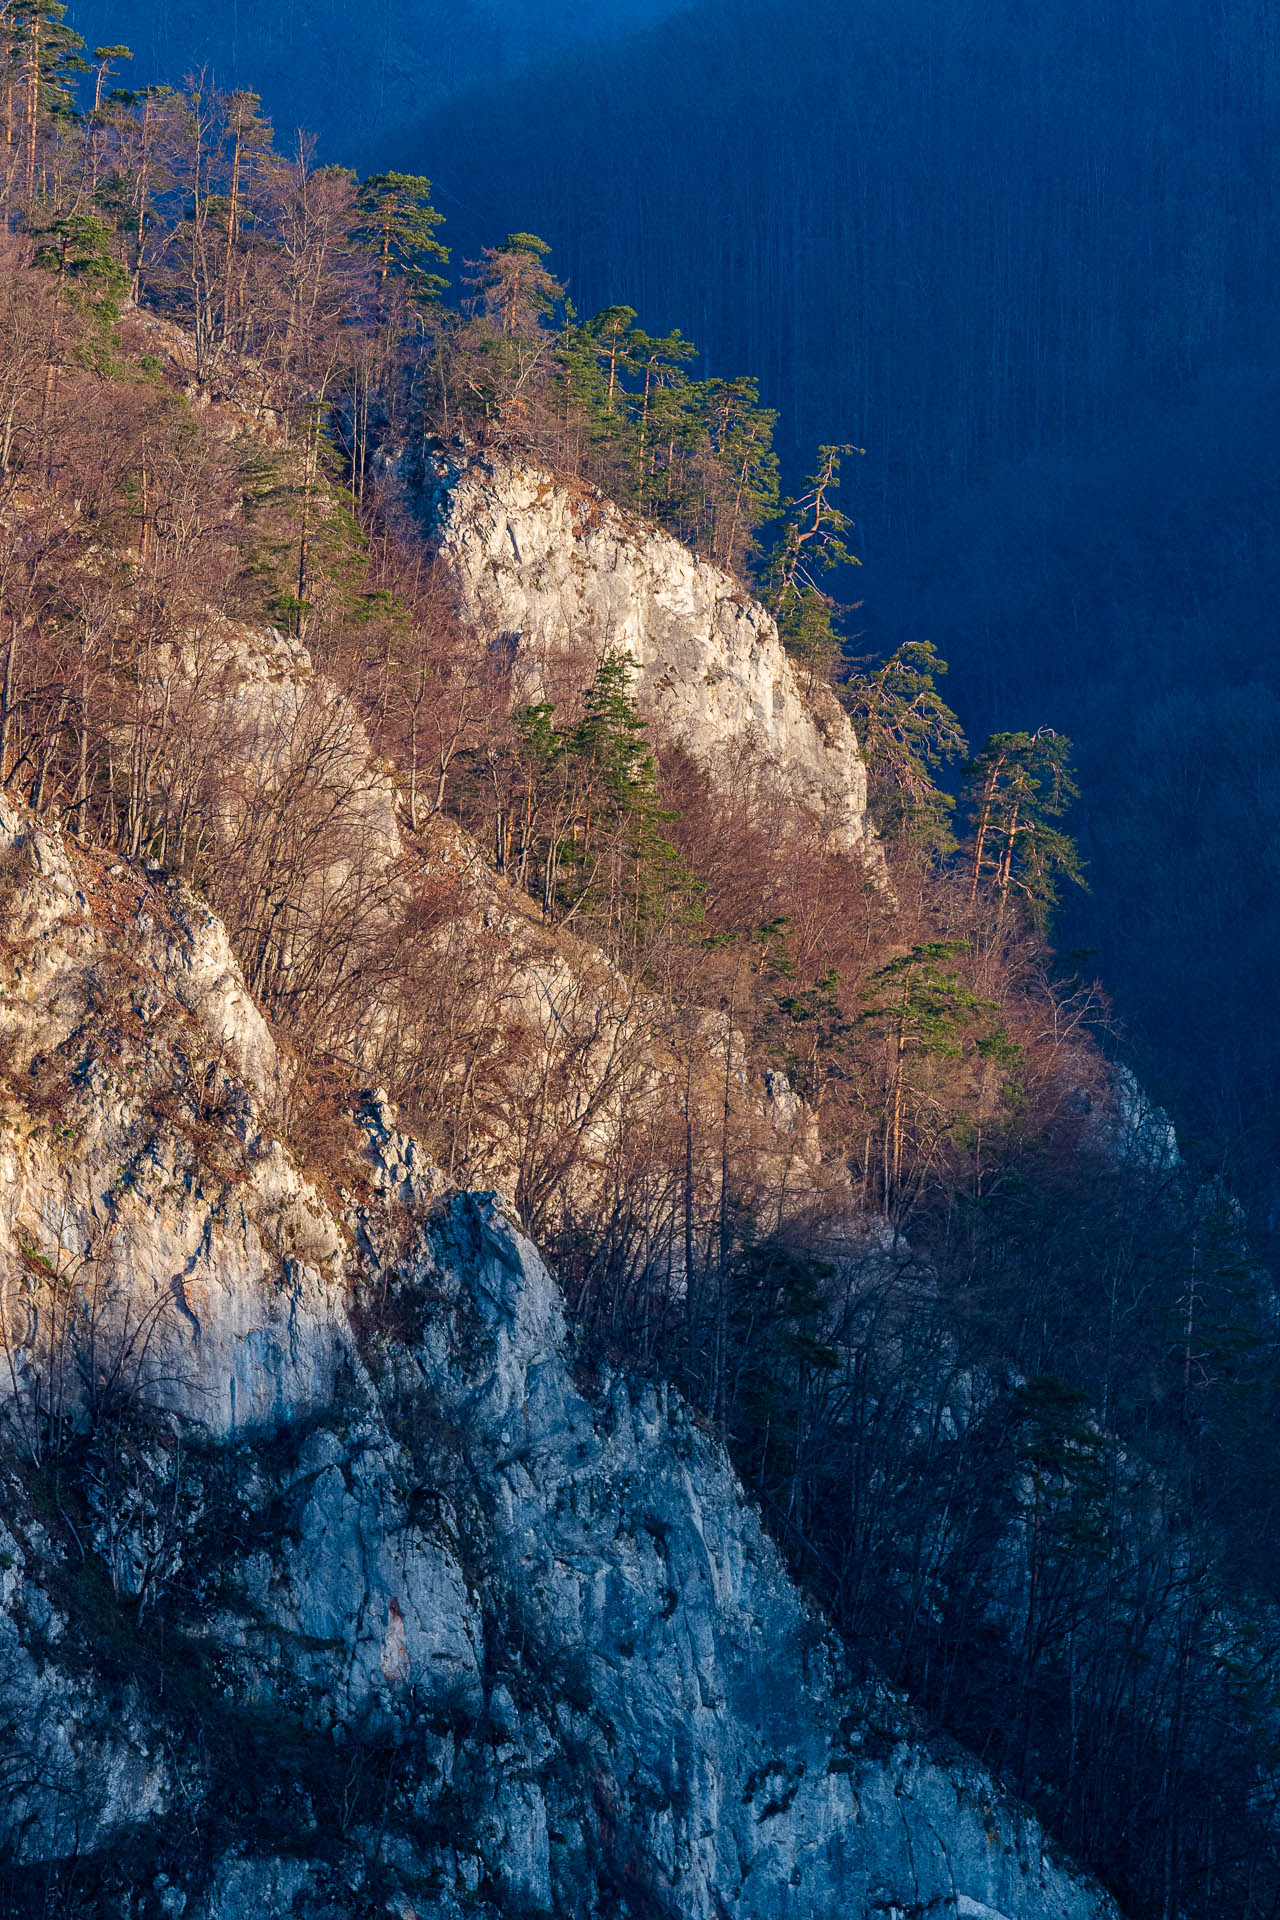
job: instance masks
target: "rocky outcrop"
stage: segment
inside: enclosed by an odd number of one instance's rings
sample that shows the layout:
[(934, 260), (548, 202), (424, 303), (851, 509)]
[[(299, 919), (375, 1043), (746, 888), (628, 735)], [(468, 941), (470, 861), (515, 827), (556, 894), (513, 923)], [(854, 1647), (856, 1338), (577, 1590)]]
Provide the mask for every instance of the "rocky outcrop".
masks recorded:
[(430, 508), (438, 554), (455, 579), (464, 618), (479, 631), (512, 647), (528, 698), (538, 698), (557, 686), (565, 661), (597, 661), (609, 649), (624, 653), (635, 663), (637, 704), (663, 737), (680, 743), (713, 775), (737, 772), (750, 760), (760, 781), (788, 804), (794, 823), (815, 826), (832, 851), (855, 852), (870, 847), (865, 771), (849, 719), (824, 684), (804, 688), (779, 639), (775, 622), (731, 575), (699, 559), (673, 537), (635, 521), (595, 492), (571, 488), (524, 464), (476, 461), (440, 484)]
[[(485, 1185), (516, 1186), (526, 1141), (523, 1117), (535, 1101), (548, 1102), (565, 1137), (578, 1139), (577, 1168), (556, 1185), (586, 1211), (593, 1201), (593, 1169), (603, 1168), (622, 1129), (681, 1124), (676, 1109), (690, 1091), (696, 1116), (717, 1127), (723, 1116), (725, 1023), (720, 1015), (689, 1016), (686, 1043), (696, 1057), (691, 1081), (663, 1035), (671, 1024), (666, 1008), (587, 941), (546, 923), (527, 895), (493, 872), (466, 831), (440, 814), (407, 831), (408, 807), (398, 804), (396, 769), (375, 753), (353, 704), (294, 639), (213, 617), (155, 663), (152, 699), (157, 735), (168, 733), (183, 826), (164, 841), (177, 862), (198, 834), (209, 891), (237, 921), (243, 951), (258, 956), (264, 987), (287, 1009), (298, 984), (324, 979), (341, 1049), (371, 1080), (393, 1079), (414, 1061), (417, 1016), (448, 990), (457, 1014), (456, 1086), (461, 1104), (476, 1093), (475, 1057), (490, 1064), (486, 1125), (467, 1139), (472, 1175)], [(770, 1182), (791, 1216), (840, 1178), (824, 1168), (814, 1120), (778, 1073), (762, 1077), (737, 1073), (731, 1091), (735, 1161), (745, 1189)], [(424, 938), (416, 921), (416, 966), (386, 966), (422, 893), (432, 895), (433, 931)]]
[[(30, 1453), (30, 1430), (51, 1424), (50, 1399), (94, 1399), (100, 1381), (82, 1377), (89, 1360), (99, 1375), (219, 1437), (331, 1403), (344, 1336), (337, 1280), (343, 1269), (344, 1238), (261, 1117), (278, 1109), (284, 1088), (276, 1046), (243, 984), (222, 925), (178, 883), (149, 880), (130, 867), (82, 852), (73, 859), (61, 839), (25, 825), (0, 801), (0, 837), (9, 901), (5, 922), (6, 974), (0, 1020), (4, 1124), (0, 1139), (0, 1312), (11, 1424)], [(77, 1324), (59, 1318), (58, 1292), (70, 1288), (82, 1300)]]
[(244, 987), (219, 924), (183, 890), (74, 846), (0, 811), (0, 1286), (0, 1475), (0, 1881), (6, 1912), (44, 1911), (64, 1887), (77, 1912), (233, 1920), (278, 1916), (677, 1916), (771, 1920), (954, 1914), (973, 1920), (1112, 1920), (1106, 1897), (1052, 1858), (1040, 1830), (972, 1763), (934, 1760), (887, 1688), (850, 1685), (834, 1638), (795, 1589), (721, 1451), (668, 1389), (579, 1362), (554, 1280), (498, 1198), (446, 1192), (382, 1099), (367, 1096), (327, 1169), (304, 1174), (279, 1138), (289, 1074)]

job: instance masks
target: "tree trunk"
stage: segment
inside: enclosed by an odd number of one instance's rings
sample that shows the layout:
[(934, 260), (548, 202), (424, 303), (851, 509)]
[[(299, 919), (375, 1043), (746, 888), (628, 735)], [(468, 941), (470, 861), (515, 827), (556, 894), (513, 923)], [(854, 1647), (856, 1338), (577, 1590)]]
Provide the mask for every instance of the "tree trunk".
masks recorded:
[(26, 192), (29, 198), (33, 195), (35, 181), (40, 82), (40, 18), (37, 14), (32, 20), (28, 77), (27, 110)]
[(10, 615), (9, 632), (6, 649), (3, 682), (0, 686), (0, 790), (4, 789), (7, 779), (8, 754), (12, 732), (14, 675), (17, 647), (18, 624), (16, 616)]

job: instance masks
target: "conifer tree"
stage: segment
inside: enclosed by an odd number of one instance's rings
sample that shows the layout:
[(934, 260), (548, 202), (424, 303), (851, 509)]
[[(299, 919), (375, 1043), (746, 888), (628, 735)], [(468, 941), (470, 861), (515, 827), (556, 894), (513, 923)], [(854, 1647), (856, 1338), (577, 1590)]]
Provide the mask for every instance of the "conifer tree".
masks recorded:
[(533, 234), (515, 233), (500, 246), (484, 249), (478, 259), (466, 262), (464, 320), (449, 334), (443, 374), (455, 392), (454, 417), (540, 445), (551, 420), (564, 413), (565, 395), (584, 383), (591, 356), (565, 302), (565, 289), (548, 267), (549, 245)]
[(830, 445), (819, 448), (819, 466), (797, 499), (786, 504), (782, 531), (765, 573), (770, 607), (778, 622), (780, 635), (789, 652), (809, 670), (810, 678), (828, 677), (842, 647), (834, 622), (838, 606), (818, 582), (835, 568), (862, 564), (850, 551), (845, 538), (853, 524), (833, 498), (841, 486), (841, 461), (858, 448)]
[(636, 311), (628, 306), (616, 305), (603, 309), (590, 323), (588, 330), (598, 358), (607, 371), (606, 401), (611, 410), (617, 399), (621, 373), (630, 368)]
[(500, 862), (527, 885), (539, 867), (541, 903), (549, 917), (593, 919), (629, 951), (634, 951), (646, 929), (672, 912), (683, 915), (694, 907), (697, 890), (667, 831), (677, 816), (660, 800), (654, 757), (630, 687), (631, 667), (626, 657), (614, 651), (605, 655), (585, 696), (582, 717), (566, 729), (559, 724), (554, 705), (543, 700), (512, 715), (517, 759), (510, 798), (502, 811)]
[(687, 897), (692, 881), (666, 830), (677, 816), (662, 803), (657, 786), (656, 763), (630, 686), (632, 666), (626, 656), (613, 650), (606, 654), (587, 693), (585, 710), (567, 745), (584, 774), (584, 811), (578, 863), (584, 888), (580, 898), (637, 942), (644, 925), (662, 914), (669, 899)]
[(1075, 842), (1053, 824), (1078, 794), (1070, 763), (1071, 742), (1048, 728), (1035, 733), (1009, 732), (993, 734), (967, 770), (966, 793), (971, 819), (967, 850), (970, 880), (969, 901), (975, 902), (984, 879), (993, 880), (1003, 920), (1011, 896), (1022, 896), (1035, 923), (1043, 927), (1057, 902), (1061, 880), (1085, 886)]
[[(126, 46), (117, 44), (97, 47), (93, 50), (91, 68), (95, 76), (93, 105), (89, 117), (89, 138), (87, 154), (90, 194), (96, 198), (98, 189), (100, 157), (104, 128), (111, 123), (112, 116), (103, 102), (107, 79), (113, 75), (115, 63), (133, 59), (132, 51)], [(113, 89), (106, 103), (117, 108), (125, 104), (133, 104), (135, 96), (122, 89)]]
[(3, 51), (6, 166), (3, 198), (8, 206), (19, 180), (28, 199), (34, 194), (40, 129), (48, 121), (75, 117), (73, 87), (76, 77), (89, 70), (82, 56), (84, 39), (65, 24), (66, 6), (62, 0), (10, 0), (0, 24), (0, 47)]
[(35, 264), (55, 272), (61, 297), (92, 318), (96, 329), (93, 345), (99, 358), (109, 350), (110, 340), (128, 284), (128, 275), (116, 256), (113, 230), (96, 215), (70, 212), (47, 227), (34, 229), (42, 242), (34, 255)]
[(947, 668), (930, 642), (906, 642), (877, 666), (851, 673), (842, 689), (842, 700), (852, 719), (867, 766), (871, 807), (877, 828), (899, 849), (914, 847), (935, 855), (950, 852), (955, 844), (949, 820), (956, 802), (935, 784), (935, 771), (968, 750), (960, 722), (938, 693), (935, 681)]
[[(941, 1064), (962, 1058), (965, 1039), (988, 1006), (965, 985), (949, 962), (966, 950), (964, 942), (934, 942), (921, 943), (878, 970), (868, 984), (858, 1024), (884, 1036), (886, 1047), (883, 1086), (881, 1173), (882, 1205), (892, 1215), (902, 1194), (908, 1157), (908, 1132), (916, 1102)], [(945, 1111), (945, 1102), (938, 1101), (939, 1112)]]
[(501, 246), (483, 250), (479, 261), (470, 263), (471, 277), (466, 283), (472, 290), (471, 309), (494, 322), (500, 335), (507, 338), (532, 333), (541, 328), (563, 297), (564, 290), (545, 265), (552, 248), (537, 235), (521, 232), (511, 234)]
[[(605, 475), (616, 492), (625, 475), (632, 436), (628, 398), (619, 381), (625, 365), (625, 346), (620, 329), (609, 333), (609, 315), (583, 323), (570, 302), (566, 300), (556, 353), (563, 396), (565, 446), (580, 463), (586, 463), (593, 454), (613, 455), (615, 472)], [(609, 314), (635, 317), (631, 309), (612, 309)]]
[(705, 487), (710, 551), (717, 563), (730, 569), (741, 566), (756, 549), (756, 530), (776, 512), (779, 496), (779, 466), (772, 439), (778, 420), (777, 412), (760, 406), (758, 382), (753, 378), (713, 379), (695, 388), (703, 431), (711, 460)]
[(92, 55), (91, 69), (95, 75), (93, 111), (95, 115), (102, 110), (106, 80), (113, 75), (115, 62), (132, 60), (133, 54), (130, 48), (121, 44), (94, 47)]
[(636, 435), (635, 462), (637, 487), (642, 508), (652, 511), (658, 499), (658, 490), (654, 484), (658, 473), (658, 456), (662, 443), (661, 434), (654, 430), (654, 398), (688, 382), (687, 367), (697, 356), (697, 348), (677, 330), (666, 336), (654, 337), (634, 327), (628, 341), (628, 363), (639, 384), (635, 407)]
[(432, 205), (430, 180), (393, 171), (370, 176), (357, 191), (356, 204), (360, 219), (358, 230), (376, 261), (379, 286), (384, 300), (389, 277), (394, 271), (404, 279), (411, 299), (418, 303), (433, 301), (448, 285), (432, 263), (447, 264), (450, 252), (436, 236), (444, 218)]

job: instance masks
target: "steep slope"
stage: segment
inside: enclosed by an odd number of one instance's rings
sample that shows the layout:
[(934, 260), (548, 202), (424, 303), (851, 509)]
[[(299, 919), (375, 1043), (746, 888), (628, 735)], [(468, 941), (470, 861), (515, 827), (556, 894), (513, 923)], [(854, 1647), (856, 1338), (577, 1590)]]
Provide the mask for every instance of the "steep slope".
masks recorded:
[[(694, 1064), (689, 1075), (672, 1050), (669, 1015), (653, 990), (620, 972), (592, 942), (546, 924), (530, 898), (493, 872), (466, 831), (437, 815), (412, 832), (397, 769), (375, 752), (352, 697), (315, 666), (304, 646), (275, 632), (210, 617), (206, 630), (152, 663), (150, 693), (185, 785), (184, 832), (217, 850), (207, 865), (209, 893), (237, 922), (240, 950), (278, 1017), (289, 1020), (308, 994), (333, 1009), (330, 1037), (367, 1077), (391, 1081), (422, 1066), (423, 1032), (442, 1012), (422, 999), (452, 994), (456, 1057), (444, 1067), (455, 1141), (466, 1131), (472, 1102), (487, 1094), (484, 1117), (457, 1152), (470, 1178), (516, 1191), (529, 1164), (530, 1111), (537, 1105), (580, 1151), (557, 1169), (556, 1186), (587, 1208), (618, 1133), (664, 1113), (677, 1086), (709, 1127), (724, 1115), (723, 1018), (693, 1008), (684, 1021)], [(793, 1208), (811, 1199), (819, 1183), (821, 1155), (814, 1121), (776, 1071), (735, 1078), (730, 1095), (742, 1178), (786, 1192)], [(385, 956), (406, 944), (405, 925), (428, 890), (435, 910), (427, 925), (413, 920), (414, 963), (387, 965)], [(163, 844), (182, 861), (177, 830)]]
[(593, 490), (571, 489), (520, 462), (479, 461), (444, 479), (430, 504), (437, 552), (455, 580), (464, 615), (477, 630), (511, 646), (529, 699), (543, 698), (561, 664), (577, 655), (594, 661), (609, 649), (625, 654), (635, 665), (637, 702), (665, 738), (681, 743), (711, 774), (730, 779), (754, 762), (759, 783), (785, 800), (798, 822), (810, 823), (833, 852), (869, 851), (873, 836), (866, 817), (866, 774), (851, 724), (824, 682), (804, 688), (767, 611), (731, 575), (699, 559), (672, 537), (635, 521)]
[(5, 1104), (0, 1174), (5, 1512), (1, 1559), (5, 1911), (129, 1912), (207, 1920), (371, 1914), (806, 1916), (948, 1913), (986, 1920), (1105, 1920), (1110, 1902), (1051, 1859), (1038, 1829), (972, 1764), (933, 1761), (886, 1690), (848, 1685), (832, 1638), (792, 1587), (720, 1452), (668, 1392), (612, 1371), (589, 1377), (577, 1368), (555, 1284), (498, 1199), (447, 1193), (379, 1098), (364, 1098), (349, 1142), (332, 1144), (323, 1194), (279, 1139), (290, 1074), (244, 989), (219, 925), (184, 890), (70, 844), (6, 808), (0, 820), (4, 888), (0, 1022)]
[(1076, 741), (1083, 790), (1076, 821), (1092, 889), (1071, 899), (1062, 945), (1094, 948), (1146, 1069), (1180, 1105), (1187, 1130), (1229, 1144), (1238, 1182), (1255, 1184), (1257, 1226), (1280, 1217), (1280, 1044), (1250, 1017), (1268, 988), (1280, 891), (1268, 860), (1280, 796), (1269, 753), (1280, 689), (1266, 631), (1280, 570), (1274, 449), (1280, 414), (1274, 369), (1280, 110), (1273, 10), (1259, 1), (1142, 0), (1122, 12), (1090, 0), (1025, 9), (910, 0), (859, 7), (856, 60), (848, 57), (849, 10), (830, 0), (707, 0), (610, 63), (582, 58), (518, 86), (501, 85), (427, 120), (403, 149), (450, 194), (450, 232), (460, 257), (517, 224), (545, 236), (582, 312), (628, 300), (655, 333), (678, 323), (705, 349), (709, 370), (750, 367), (782, 415), (784, 463), (793, 486), (820, 439), (866, 444), (858, 469), (860, 652), (928, 636), (951, 665), (950, 696), (973, 732), (1053, 725)]

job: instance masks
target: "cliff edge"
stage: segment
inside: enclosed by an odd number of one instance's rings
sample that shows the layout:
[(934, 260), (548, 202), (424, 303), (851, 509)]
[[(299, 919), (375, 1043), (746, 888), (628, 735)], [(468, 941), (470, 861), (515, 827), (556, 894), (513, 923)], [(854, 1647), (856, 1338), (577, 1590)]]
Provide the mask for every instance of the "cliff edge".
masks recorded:
[(245, 990), (221, 926), (185, 889), (97, 853), (0, 809), (0, 968), (3, 1525), (0, 1529), (0, 1839), (7, 1912), (44, 1911), (49, 1889), (75, 1889), (75, 1912), (238, 1920), (268, 1916), (656, 1915), (771, 1920), (958, 1914), (973, 1920), (1115, 1920), (1107, 1897), (1055, 1859), (1037, 1825), (969, 1761), (933, 1759), (888, 1688), (850, 1684), (834, 1637), (792, 1584), (720, 1449), (668, 1389), (578, 1360), (554, 1280), (497, 1197), (448, 1192), (378, 1095), (365, 1096), (332, 1167), (302, 1169), (283, 1141), (291, 1072)]
[(683, 746), (713, 778), (734, 780), (750, 762), (761, 785), (788, 804), (796, 825), (808, 824), (834, 852), (868, 852), (875, 841), (866, 813), (866, 773), (852, 725), (826, 684), (806, 685), (783, 647), (773, 617), (730, 574), (700, 559), (673, 537), (638, 521), (594, 491), (569, 487), (520, 462), (476, 461), (442, 478), (428, 505), (436, 551), (455, 583), (463, 619), (478, 632), (511, 648), (527, 699), (544, 698), (562, 662), (583, 653), (594, 662), (611, 649), (627, 656), (634, 665), (637, 704), (662, 737)]

